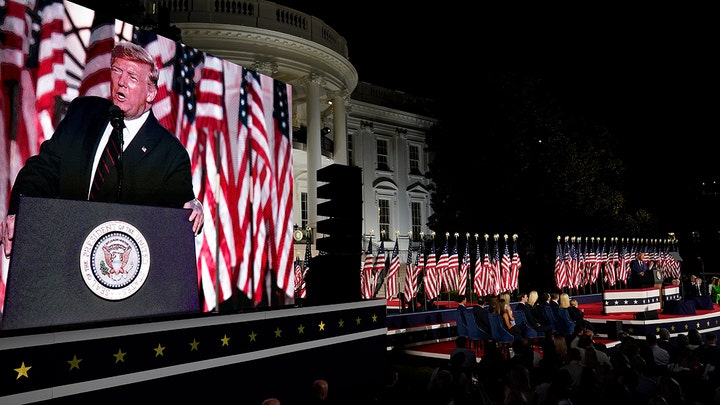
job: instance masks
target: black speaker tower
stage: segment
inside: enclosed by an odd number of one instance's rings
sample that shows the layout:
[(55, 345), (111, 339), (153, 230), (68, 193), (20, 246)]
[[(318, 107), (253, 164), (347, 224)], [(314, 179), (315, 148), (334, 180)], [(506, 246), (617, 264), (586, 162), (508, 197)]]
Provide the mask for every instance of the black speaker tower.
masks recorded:
[(327, 304), (345, 302), (355, 302), (361, 300), (360, 278), (362, 230), (362, 179), (360, 167), (334, 164), (317, 170), (317, 181), (326, 183), (317, 188), (317, 198), (328, 200), (317, 204), (317, 214), (327, 218), (318, 221), (315, 242), (319, 255), (311, 260), (306, 282), (307, 288), (307, 300), (309, 304)]

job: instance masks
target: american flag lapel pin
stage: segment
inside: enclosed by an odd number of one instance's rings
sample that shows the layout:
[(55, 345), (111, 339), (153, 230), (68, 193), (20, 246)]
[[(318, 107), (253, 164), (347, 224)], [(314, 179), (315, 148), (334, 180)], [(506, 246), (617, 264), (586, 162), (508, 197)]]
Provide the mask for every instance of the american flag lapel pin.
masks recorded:
[(147, 148), (144, 146), (142, 147), (141, 148), (141, 149), (143, 153), (147, 152)]

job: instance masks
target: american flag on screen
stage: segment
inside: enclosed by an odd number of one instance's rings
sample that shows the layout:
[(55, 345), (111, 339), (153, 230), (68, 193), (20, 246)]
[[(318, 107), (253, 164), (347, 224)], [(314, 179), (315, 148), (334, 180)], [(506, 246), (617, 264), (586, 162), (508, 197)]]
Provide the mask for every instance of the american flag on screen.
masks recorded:
[[(386, 298), (391, 298), (397, 296), (398, 292), (397, 283), (397, 277), (400, 267), (400, 260), (399, 253), (398, 238), (396, 238), (393, 249), (391, 255), (389, 268), (388, 273), (386, 279)], [(408, 255), (410, 252), (408, 249)]]
[[(236, 253), (233, 229), (234, 211), (228, 208), (236, 205), (231, 188), (234, 178), (231, 168), (231, 152), (229, 148), (229, 129), (225, 120), (226, 110), (224, 103), (225, 88), (223, 60), (206, 54), (201, 69), (200, 80), (196, 87), (197, 91), (196, 116), (194, 138), (198, 147), (193, 149), (192, 164), (194, 188), (199, 190), (198, 199), (203, 203), (204, 215), (208, 218), (217, 218), (219, 222), (216, 227), (215, 221), (205, 221), (201, 237), (196, 238), (196, 250), (198, 258), (198, 270), (202, 289), (205, 296), (205, 310), (214, 309), (216, 301), (222, 302), (231, 298), (232, 294), (233, 278), (232, 269), (236, 262)], [(215, 291), (219, 293), (217, 297)]]
[[(0, 72), (2, 93), (0, 97), (0, 211), (7, 212), (10, 190), (15, 177), (27, 158), (37, 153), (40, 145), (52, 132), (57, 121), (55, 111), (61, 96), (65, 94), (67, 88), (65, 77), (63, 52), (65, 43), (63, 32), (64, 10), (63, 2), (59, 0), (38, 2), (6, 0), (0, 9)], [(0, 313), (3, 307), (9, 261), (1, 254), (2, 270), (0, 276)]]
[[(116, 41), (128, 39), (121, 36), (131, 33), (133, 42), (145, 47), (155, 58), (160, 74), (153, 112), (160, 122), (180, 139), (191, 157), (193, 186), (205, 209), (206, 221), (202, 235), (196, 239), (198, 259), (198, 282), (202, 291), (206, 311), (231, 296), (234, 283), (256, 304), (263, 298), (261, 286), (267, 273), (271, 276), (275, 286), (292, 299), (294, 292), (291, 230), (292, 194), (292, 169), (289, 85), (221, 60), (179, 43), (93, 12), (65, 10), (62, 0), (45, 0), (41, 2), (6, 0), (0, 10), (0, 63), (1, 84), (0, 114), (0, 211), (6, 211), (10, 188), (17, 172), (28, 157), (37, 153), (39, 144), (50, 136), (62, 115), (59, 105), (78, 95), (110, 96), (110, 53)], [(223, 101), (229, 86), (239, 90), (244, 84), (243, 105), (238, 108), (238, 128), (227, 128), (229, 112)], [(89, 18), (78, 18), (75, 13), (93, 13)], [(7, 261), (2, 258), (3, 278), (7, 271)], [(76, 26), (76, 19), (88, 22), (86, 27)], [(0, 303), (3, 293), (4, 284), (0, 283)], [(7, 117), (7, 111), (19, 111)], [(73, 30), (62, 31), (71, 25)]]

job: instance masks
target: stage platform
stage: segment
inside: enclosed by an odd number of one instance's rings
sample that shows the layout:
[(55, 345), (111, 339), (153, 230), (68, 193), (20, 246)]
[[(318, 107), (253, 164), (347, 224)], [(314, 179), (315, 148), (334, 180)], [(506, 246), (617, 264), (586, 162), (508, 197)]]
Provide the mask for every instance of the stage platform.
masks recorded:
[(383, 372), (378, 372), (386, 357), (386, 304), (384, 300), (366, 301), (228, 314), (209, 313), (185, 318), (148, 319), (141, 322), (108, 323), (90, 326), (71, 326), (26, 330), (0, 331), (0, 403), (87, 403), (94, 401), (105, 403), (187, 402), (190, 398), (209, 398), (236, 403), (258, 404), (272, 395), (282, 399), (283, 405), (302, 404), (298, 393), (307, 392), (315, 378), (325, 378), (330, 382), (334, 396), (339, 399), (356, 397), (366, 387), (382, 385)]
[[(663, 313), (662, 309), (654, 311), (632, 312), (605, 314), (601, 294), (588, 294), (590, 295), (573, 296), (579, 301), (579, 307), (584, 311), (585, 319), (591, 323), (597, 338), (610, 347), (616, 344), (618, 335), (621, 331), (639, 339), (645, 339), (645, 335), (649, 332), (657, 333), (661, 328), (667, 328), (673, 337), (695, 328), (703, 334), (707, 332), (720, 332), (720, 305), (713, 305), (712, 309), (695, 309), (695, 314), (673, 314)], [(402, 350), (410, 354), (424, 355), (429, 357), (444, 356), (446, 349), (452, 350), (452, 345), (445, 343), (454, 341), (456, 336), (455, 311), (457, 304), (451, 301), (439, 301), (435, 306), (441, 309), (399, 313), (399, 303), (389, 302), (388, 307), (388, 350)], [(694, 305), (693, 301), (686, 301), (686, 305)]]

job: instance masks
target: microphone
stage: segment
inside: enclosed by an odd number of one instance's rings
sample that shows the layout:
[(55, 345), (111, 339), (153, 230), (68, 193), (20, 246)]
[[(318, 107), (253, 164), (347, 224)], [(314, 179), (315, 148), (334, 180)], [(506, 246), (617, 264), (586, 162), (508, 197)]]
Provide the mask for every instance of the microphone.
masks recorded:
[(112, 127), (118, 132), (119, 148), (116, 167), (117, 168), (118, 178), (117, 201), (121, 203), (121, 195), (123, 179), (123, 159), (124, 139), (123, 128), (125, 127), (124, 120), (124, 111), (119, 108), (118, 106), (113, 104), (109, 107), (110, 121)]

